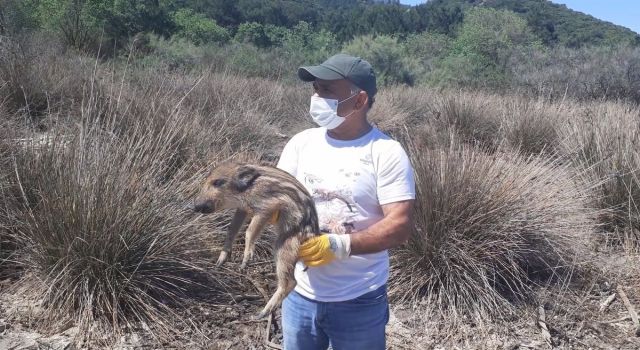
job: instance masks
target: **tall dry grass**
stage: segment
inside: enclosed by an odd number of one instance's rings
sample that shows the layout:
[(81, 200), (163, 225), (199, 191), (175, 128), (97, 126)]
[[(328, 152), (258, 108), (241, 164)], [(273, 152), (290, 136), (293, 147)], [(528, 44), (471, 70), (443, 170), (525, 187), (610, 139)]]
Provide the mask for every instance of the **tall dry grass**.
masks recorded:
[[(86, 75), (79, 103), (67, 109), (67, 113), (45, 113), (40, 116), (48, 127), (43, 131), (27, 120), (14, 126), (22, 135), (22, 141), (10, 151), (9, 171), (4, 172), (0, 202), (9, 210), (0, 212), (0, 228), (15, 245), (11, 249), (12, 259), (23, 268), (22, 280), (15, 285), (27, 298), (43, 304), (42, 327), (50, 330), (71, 321), (80, 327), (83, 340), (97, 338), (107, 344), (117, 339), (122, 330), (145, 323), (159, 340), (170, 338), (182, 327), (192, 327), (180, 318), (180, 308), (207, 290), (210, 303), (229, 285), (237, 285), (238, 279), (207, 268), (214, 260), (211, 247), (220, 246), (221, 230), (226, 221), (224, 214), (203, 219), (186, 210), (185, 205), (197, 190), (207, 171), (218, 162), (233, 157), (257, 159), (277, 149), (289, 131), (302, 121), (297, 115), (298, 104), (286, 103), (299, 97), (304, 92), (260, 79), (249, 79), (228, 74), (204, 72), (199, 75), (181, 75), (166, 71), (144, 70), (129, 71), (119, 66), (97, 62), (92, 72), (77, 71), (65, 66), (55, 68)], [(269, 252), (267, 239), (261, 242), (261, 252)]]
[(573, 164), (572, 171), (588, 178), (586, 182), (596, 186), (592, 199), (602, 211), (599, 220), (603, 239), (621, 243), (628, 249), (635, 250), (640, 242), (638, 224), (638, 179), (640, 148), (638, 137), (640, 109), (635, 104), (623, 102), (579, 102), (568, 99), (553, 101), (516, 95), (501, 96), (482, 92), (396, 88), (382, 91), (372, 114), (372, 120), (380, 127), (404, 143), (412, 142), (424, 149), (436, 149), (449, 146), (453, 137), (472, 147), (480, 147), (489, 152), (515, 151), (524, 155), (538, 155), (550, 158), (559, 158), (560, 162)]
[[(211, 238), (210, 226), (185, 208), (185, 204), (203, 177), (205, 169), (193, 166), (187, 161), (180, 162), (183, 140), (188, 136), (205, 140), (210, 134), (200, 127), (199, 120), (188, 114), (171, 113), (153, 125), (135, 115), (104, 114), (94, 109), (89, 95), (84, 118), (75, 128), (60, 128), (42, 137), (23, 142), (21, 149), (15, 152), (14, 176), (10, 177), (10, 198), (18, 200), (12, 237), (17, 246), (15, 259), (26, 272), (19, 285), (23, 294), (43, 304), (42, 327), (52, 329), (71, 320), (87, 338), (109, 335), (104, 341), (114, 341), (122, 329), (132, 324), (147, 324), (158, 338), (171, 336), (177, 322), (176, 309), (192, 298), (192, 292), (202, 289), (221, 291), (229, 280), (204, 268), (212, 258), (203, 244)], [(216, 139), (221, 143), (212, 147), (209, 162), (231, 154), (224, 147), (226, 140)], [(123, 118), (135, 119), (126, 133), (116, 132)]]
[(524, 157), (512, 152), (501, 152), (490, 155), (477, 148), (457, 145), (454, 141), (451, 146), (434, 150), (421, 149), (412, 144), (409, 149), (416, 176), (416, 230), (408, 244), (394, 252), (390, 293), (397, 300), (417, 304), (424, 302), (435, 307), (438, 314), (453, 323), (469, 317), (479, 322), (507, 315), (515, 310), (514, 303), (534, 300), (533, 287), (536, 283), (552, 281), (562, 283), (570, 277), (576, 264), (586, 257), (586, 246), (594, 229), (592, 216), (595, 212), (589, 208), (588, 193), (568, 167), (543, 157)]
[(83, 88), (90, 82), (96, 59), (75, 54), (66, 50), (57, 40), (43, 33), (28, 36), (16, 37), (1, 37), (0, 42), (0, 93), (5, 101), (5, 107), (11, 112), (19, 112), (24, 116), (29, 117), (34, 124), (42, 129), (47, 128), (47, 124), (39, 125), (47, 114), (62, 112), (67, 113), (78, 108), (83, 98)]
[[(11, 234), (15, 221), (13, 216), (16, 203), (6, 194), (9, 190), (8, 179), (11, 174), (10, 169), (12, 164), (11, 157), (16, 145), (11, 141), (14, 139), (14, 132), (9, 123), (4, 122), (0, 124), (0, 278), (4, 278), (13, 273), (11, 261), (15, 246), (11, 238)], [(8, 119), (8, 113), (3, 109), (3, 105), (0, 102), (0, 120)]]
[(575, 112), (571, 119), (560, 127), (563, 140), (562, 146), (564, 152), (573, 162), (576, 168), (585, 169), (586, 174), (592, 181), (597, 182), (595, 199), (599, 207), (606, 210), (600, 219), (612, 242), (621, 243), (627, 250), (637, 250), (640, 245), (640, 110), (636, 105), (608, 102), (585, 104), (575, 108)]
[(403, 129), (416, 130), (417, 133), (426, 132), (425, 137), (421, 137), (419, 142), (426, 147), (433, 148), (449, 144), (449, 135), (452, 130), (459, 139), (468, 144), (481, 147), (488, 151), (494, 151), (499, 148), (515, 149), (526, 154), (544, 154), (551, 155), (557, 152), (560, 142), (557, 127), (566, 117), (563, 104), (556, 104), (540, 99), (533, 99), (517, 95), (505, 96), (480, 92), (401, 88), (383, 90), (377, 100), (377, 104), (371, 112), (371, 119), (382, 129), (399, 138), (403, 138)]

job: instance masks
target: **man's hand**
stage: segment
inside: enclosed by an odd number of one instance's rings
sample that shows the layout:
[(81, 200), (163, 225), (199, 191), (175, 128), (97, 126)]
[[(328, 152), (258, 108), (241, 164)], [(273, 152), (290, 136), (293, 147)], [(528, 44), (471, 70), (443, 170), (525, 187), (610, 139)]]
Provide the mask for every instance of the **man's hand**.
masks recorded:
[(313, 237), (304, 242), (300, 247), (299, 253), (299, 257), (307, 267), (315, 267), (327, 264), (336, 259), (342, 259), (346, 258), (350, 255), (351, 247), (351, 238), (349, 234), (332, 234), (325, 234)]

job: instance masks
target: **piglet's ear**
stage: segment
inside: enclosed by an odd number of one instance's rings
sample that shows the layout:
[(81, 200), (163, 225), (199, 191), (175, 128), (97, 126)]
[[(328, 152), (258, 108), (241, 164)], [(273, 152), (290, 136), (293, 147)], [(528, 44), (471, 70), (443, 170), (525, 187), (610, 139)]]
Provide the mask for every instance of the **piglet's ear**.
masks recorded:
[(232, 180), (232, 186), (239, 192), (243, 192), (253, 185), (253, 183), (260, 175), (257, 169), (250, 166), (240, 166), (237, 172), (234, 176)]

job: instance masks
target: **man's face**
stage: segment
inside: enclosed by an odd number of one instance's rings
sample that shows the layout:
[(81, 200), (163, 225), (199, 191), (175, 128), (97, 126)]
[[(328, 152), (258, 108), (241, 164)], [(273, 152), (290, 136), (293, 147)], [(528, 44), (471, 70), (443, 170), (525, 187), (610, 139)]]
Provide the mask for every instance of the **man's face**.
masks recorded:
[[(335, 80), (326, 80), (316, 79), (313, 83), (314, 92), (320, 97), (330, 99), (335, 99), (339, 101), (342, 101), (352, 96), (351, 89), (352, 85), (347, 79)], [(337, 115), (341, 116), (345, 116), (362, 105), (357, 103), (361, 96), (357, 96), (343, 102), (338, 105)]]

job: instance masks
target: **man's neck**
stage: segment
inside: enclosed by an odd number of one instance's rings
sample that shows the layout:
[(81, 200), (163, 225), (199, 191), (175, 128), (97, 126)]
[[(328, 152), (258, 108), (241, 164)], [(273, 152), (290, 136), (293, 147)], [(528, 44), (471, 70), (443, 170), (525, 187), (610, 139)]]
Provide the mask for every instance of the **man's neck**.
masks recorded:
[(331, 138), (338, 140), (345, 141), (358, 139), (368, 133), (372, 128), (371, 124), (365, 120), (365, 121), (357, 126), (357, 127), (345, 130), (335, 130), (340, 128), (338, 128), (326, 131)]

